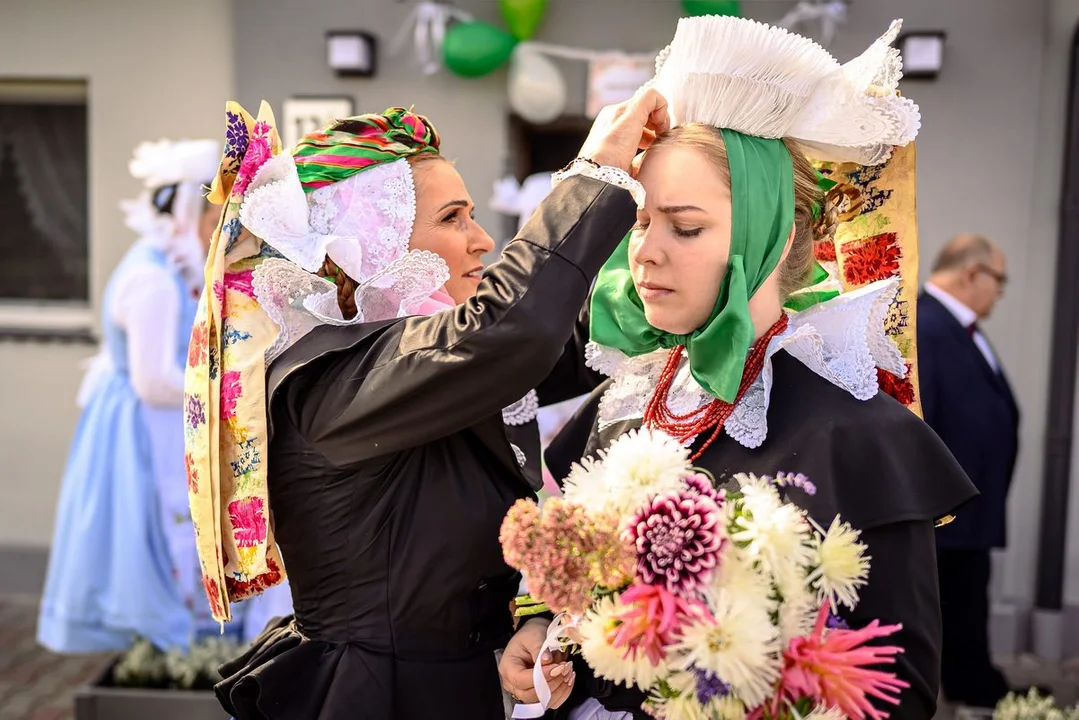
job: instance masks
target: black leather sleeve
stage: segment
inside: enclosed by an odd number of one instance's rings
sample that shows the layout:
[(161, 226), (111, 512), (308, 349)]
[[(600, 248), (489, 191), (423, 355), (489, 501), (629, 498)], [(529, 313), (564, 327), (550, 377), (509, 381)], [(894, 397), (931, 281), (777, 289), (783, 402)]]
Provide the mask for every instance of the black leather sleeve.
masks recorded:
[(411, 317), (377, 327), (321, 328), (304, 337), (302, 354), (312, 359), (297, 371), (305, 376), (303, 397), (293, 405), (297, 427), (320, 453), (339, 467), (418, 445), (461, 430), (497, 412), (540, 384), (551, 372), (569, 342), (593, 278), (634, 222), (636, 205), (627, 191), (588, 178), (574, 177), (559, 184), (503, 253), (502, 258), (485, 272), (475, 297), (452, 310), (425, 317)]

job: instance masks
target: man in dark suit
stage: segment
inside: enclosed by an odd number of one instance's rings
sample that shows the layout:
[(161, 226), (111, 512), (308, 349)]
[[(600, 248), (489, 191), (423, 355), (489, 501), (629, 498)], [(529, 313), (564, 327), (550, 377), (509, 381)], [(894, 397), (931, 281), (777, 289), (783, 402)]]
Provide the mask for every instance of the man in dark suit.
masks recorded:
[(926, 422), (939, 434), (981, 493), (959, 512), (954, 522), (938, 530), (938, 568), (943, 621), (942, 687), (948, 700), (977, 707), (993, 707), (1009, 690), (1003, 675), (991, 663), (988, 642), (990, 551), (1006, 545), (1006, 500), (1017, 456), (1019, 411), (996, 354), (977, 323), (990, 315), (1006, 284), (1006, 260), (1002, 252), (983, 237), (963, 234), (950, 241), (939, 256), (918, 303), (917, 336), (921, 397)]

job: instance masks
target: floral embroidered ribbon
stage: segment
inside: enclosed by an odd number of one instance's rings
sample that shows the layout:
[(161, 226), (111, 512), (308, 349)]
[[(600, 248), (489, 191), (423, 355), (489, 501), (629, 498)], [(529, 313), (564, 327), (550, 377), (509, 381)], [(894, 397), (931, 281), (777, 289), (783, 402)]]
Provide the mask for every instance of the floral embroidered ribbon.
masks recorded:
[(240, 228), (239, 210), (243, 194), (262, 165), (282, 149), (271, 109), (263, 102), (256, 120), (238, 104), (229, 102), (226, 109), (226, 141), (224, 155), (209, 198), (224, 208), (212, 239), (206, 269), (206, 280), (191, 338), (185, 381), (185, 457), (190, 503), (204, 585), (214, 619), (224, 623), (231, 619), (230, 603), (255, 595), (285, 579), (283, 565), (273, 538), (266, 491), (267, 422), (265, 408), (265, 352), (277, 337), (278, 329), (256, 302), (252, 285), (252, 272), (273, 251)]

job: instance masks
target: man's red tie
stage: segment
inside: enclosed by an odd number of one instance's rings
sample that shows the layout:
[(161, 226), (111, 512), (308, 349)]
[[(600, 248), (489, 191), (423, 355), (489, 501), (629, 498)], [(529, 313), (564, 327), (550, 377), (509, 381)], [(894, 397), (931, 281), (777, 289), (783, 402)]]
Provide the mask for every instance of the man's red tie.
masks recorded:
[(967, 326), (967, 331), (972, 339), (978, 331), (978, 327), (976, 323), (972, 323)]

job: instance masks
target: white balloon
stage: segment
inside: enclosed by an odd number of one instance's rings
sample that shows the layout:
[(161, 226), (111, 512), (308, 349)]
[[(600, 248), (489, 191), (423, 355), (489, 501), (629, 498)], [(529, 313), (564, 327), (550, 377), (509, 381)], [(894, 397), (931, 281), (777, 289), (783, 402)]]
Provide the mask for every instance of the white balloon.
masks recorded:
[(510, 107), (524, 119), (535, 124), (547, 123), (559, 117), (565, 109), (567, 98), (567, 91), (565, 81), (561, 73), (551, 60), (540, 53), (525, 46), (520, 45), (514, 50), (508, 74), (508, 94)]

